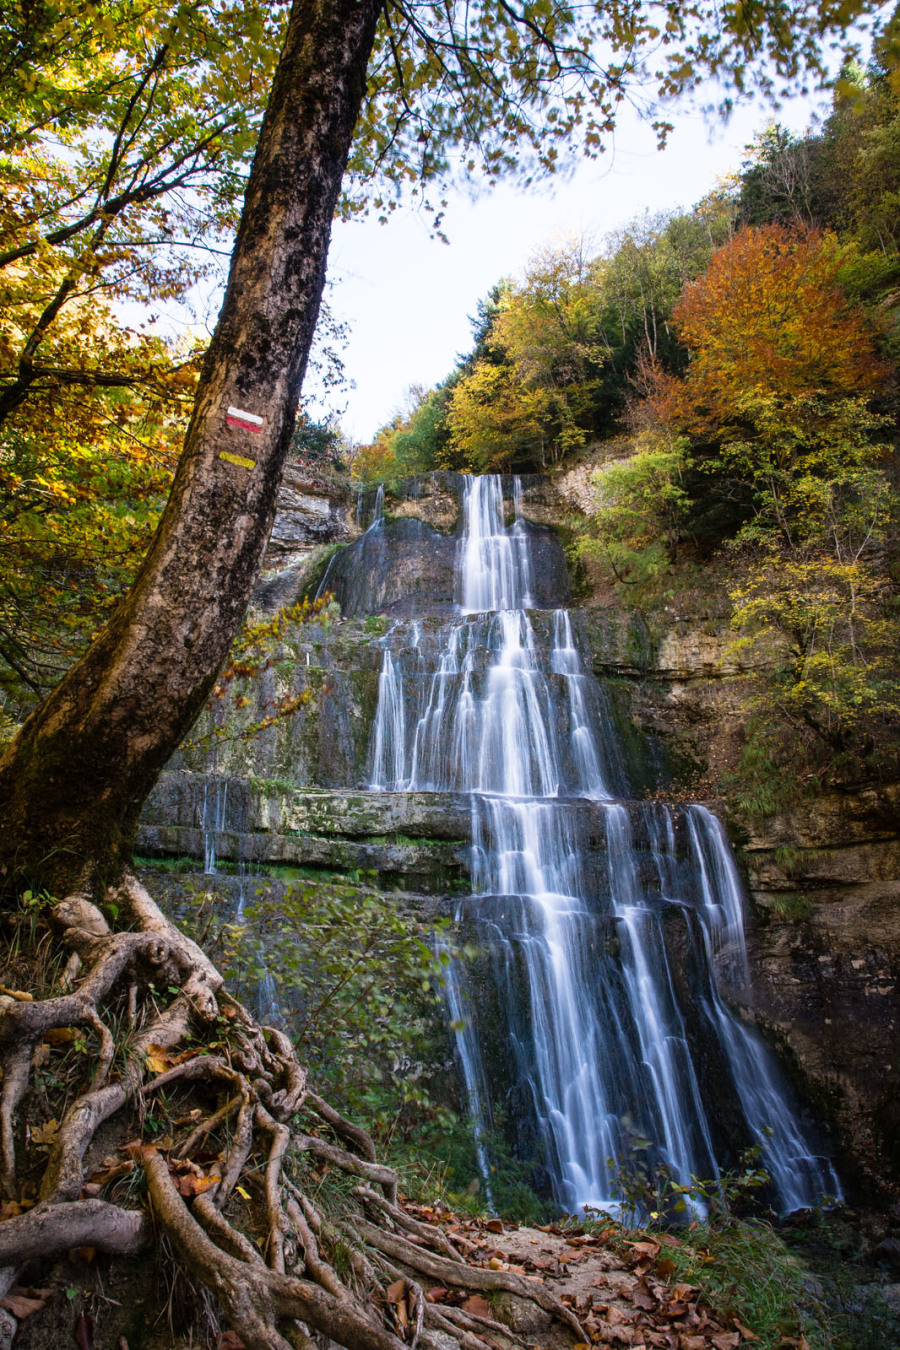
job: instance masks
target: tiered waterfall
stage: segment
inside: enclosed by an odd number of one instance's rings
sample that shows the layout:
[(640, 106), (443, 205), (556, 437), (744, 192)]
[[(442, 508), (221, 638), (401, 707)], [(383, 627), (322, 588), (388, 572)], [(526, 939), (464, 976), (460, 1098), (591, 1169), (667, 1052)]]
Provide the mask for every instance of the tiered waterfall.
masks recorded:
[(505, 527), (503, 484), (496, 475), (464, 478), (456, 567), (456, 616), (440, 628), (426, 617), (396, 621), (385, 638), (377, 711), (371, 742), (371, 787), (386, 792), (463, 792), (471, 801), (472, 894), (458, 906), (458, 923), (473, 931), (483, 956), (471, 966), (452, 967), (448, 995), (464, 1088), (482, 1151), (498, 1103), (513, 1122), (520, 1147), (542, 1168), (557, 1201), (568, 1210), (616, 1201), (616, 1169), (635, 1147), (646, 1149), (680, 1183), (712, 1178), (746, 1146), (759, 1141), (778, 1207), (787, 1211), (839, 1195), (839, 1184), (828, 1160), (817, 1155), (771, 1050), (735, 1009), (748, 1001), (742, 891), (729, 845), (717, 818), (700, 804), (682, 808), (631, 799), (621, 749), (602, 689), (586, 670), (568, 611), (556, 608), (538, 639), (531, 535), (521, 515), (518, 483), (512, 486), (513, 523)]

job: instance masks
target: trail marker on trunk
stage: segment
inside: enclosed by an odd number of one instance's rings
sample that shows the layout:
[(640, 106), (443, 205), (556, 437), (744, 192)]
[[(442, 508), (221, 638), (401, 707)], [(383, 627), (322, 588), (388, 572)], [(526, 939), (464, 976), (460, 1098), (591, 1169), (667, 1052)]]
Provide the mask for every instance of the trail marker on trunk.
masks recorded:
[(263, 418), (252, 413), (230, 406), (227, 411), (226, 420), (228, 425), (237, 427), (255, 434), (261, 433), (263, 425)]

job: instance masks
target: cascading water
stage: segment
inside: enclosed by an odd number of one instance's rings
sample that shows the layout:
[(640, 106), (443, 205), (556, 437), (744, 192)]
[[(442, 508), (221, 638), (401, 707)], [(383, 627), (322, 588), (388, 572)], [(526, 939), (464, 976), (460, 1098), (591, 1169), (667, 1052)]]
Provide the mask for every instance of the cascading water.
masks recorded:
[[(626, 800), (619, 750), (598, 684), (584, 669), (567, 611), (554, 611), (549, 645), (538, 641), (527, 611), (535, 583), (518, 481), (513, 494), (514, 522), (505, 528), (502, 482), (496, 475), (466, 478), (457, 564), (458, 618), (432, 634), (423, 622), (396, 623), (386, 637), (372, 744), (371, 787), (386, 790), (470, 793), (472, 824), (472, 894), (458, 908), (459, 923), (473, 926), (489, 967), (490, 1012), (480, 1013), (463, 968), (452, 970), (448, 999), (459, 1057), (482, 1163), (493, 1098), (503, 1094), (530, 1123), (557, 1201), (567, 1209), (615, 1203), (617, 1167), (639, 1140), (680, 1184), (719, 1176), (719, 1159), (756, 1140), (784, 1212), (841, 1194), (828, 1159), (818, 1158), (804, 1135), (772, 1054), (724, 1000), (747, 989), (747, 963), (739, 879), (721, 825), (702, 805), (684, 810)], [(492, 1041), (499, 1072), (488, 1065)], [(684, 957), (673, 965), (672, 942)]]
[[(380, 484), (377, 488), (371, 522), (361, 537), (362, 551), (360, 566), (377, 567), (380, 561), (383, 548), (384, 504), (384, 485)], [(338, 551), (331, 558), (316, 591), (315, 600), (321, 599), (330, 589), (330, 580), (335, 563), (340, 555)], [(355, 516), (357, 526), (361, 525), (363, 506), (363, 492), (359, 491)]]

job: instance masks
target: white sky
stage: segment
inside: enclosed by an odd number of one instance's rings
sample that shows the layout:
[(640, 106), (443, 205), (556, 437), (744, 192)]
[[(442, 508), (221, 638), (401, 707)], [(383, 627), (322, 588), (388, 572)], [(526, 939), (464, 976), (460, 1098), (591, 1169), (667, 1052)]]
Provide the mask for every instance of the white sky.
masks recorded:
[(401, 206), (383, 226), (372, 220), (335, 224), (330, 256), (330, 305), (336, 317), (350, 324), (350, 339), (343, 356), (348, 377), (356, 384), (345, 396), (347, 407), (341, 423), (352, 438), (366, 442), (398, 409), (411, 382), (433, 385), (450, 373), (457, 355), (470, 349), (472, 337), (468, 317), (497, 280), (517, 273), (537, 247), (575, 232), (600, 242), (603, 235), (643, 212), (691, 206), (711, 189), (719, 177), (740, 167), (744, 147), (773, 116), (796, 132), (804, 131), (816, 111), (827, 113), (830, 95), (788, 101), (776, 113), (759, 102), (743, 105), (725, 125), (679, 104), (668, 113), (675, 127), (665, 151), (657, 152), (653, 131), (630, 116), (622, 119), (613, 149), (594, 162), (582, 162), (568, 181), (520, 190), (503, 184), (472, 201), (463, 192), (453, 195), (443, 224), (450, 245), (429, 238), (428, 218)]

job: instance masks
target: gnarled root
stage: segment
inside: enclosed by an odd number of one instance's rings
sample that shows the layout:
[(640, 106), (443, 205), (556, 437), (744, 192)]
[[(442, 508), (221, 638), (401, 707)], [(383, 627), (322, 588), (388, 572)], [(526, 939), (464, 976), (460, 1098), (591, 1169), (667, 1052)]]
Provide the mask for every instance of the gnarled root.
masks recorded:
[[(154, 1225), (191, 1273), (211, 1291), (248, 1350), (311, 1350), (315, 1332), (353, 1350), (416, 1350), (450, 1334), (464, 1350), (486, 1350), (499, 1335), (499, 1323), (428, 1302), (420, 1278), (468, 1290), (505, 1289), (533, 1300), (567, 1326), (578, 1341), (587, 1339), (574, 1315), (541, 1285), (508, 1272), (471, 1268), (439, 1229), (409, 1216), (398, 1203), (397, 1174), (378, 1162), (372, 1138), (309, 1090), (289, 1037), (275, 1029), (264, 1029), (224, 990), (221, 977), (200, 949), (168, 921), (136, 878), (128, 876), (113, 899), (132, 931), (113, 932), (100, 910), (81, 896), (57, 904), (53, 916), (70, 957), (59, 985), (37, 1001), (11, 992), (0, 994), (0, 1174), (8, 1216), (0, 1224), (0, 1268), (86, 1246), (121, 1254), (133, 1254), (151, 1241)], [(50, 1052), (45, 1047), (76, 1036), (93, 1042), (89, 1076), (55, 1132), (34, 1203), (18, 1173), (15, 1120), (27, 1099), (33, 1074)], [(303, 1153), (360, 1181), (356, 1193), (366, 1211), (340, 1232), (331, 1229), (285, 1167)], [(177, 1122), (190, 1128), (157, 1147), (141, 1133), (145, 1114), (173, 1094), (194, 1108)], [(131, 1166), (145, 1169), (151, 1216), (99, 1197), (100, 1189)], [(98, 1129), (118, 1117), (131, 1161), (97, 1168)], [(382, 1280), (404, 1279), (403, 1321), (394, 1316), (382, 1295)], [(335, 1136), (332, 1142), (296, 1120), (300, 1109)], [(343, 1279), (330, 1258), (340, 1243), (344, 1255)], [(207, 1159), (218, 1148), (216, 1161), (205, 1169), (193, 1159)]]

